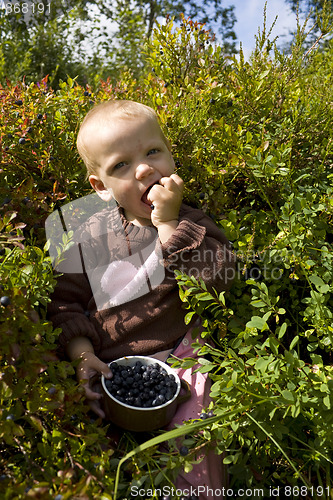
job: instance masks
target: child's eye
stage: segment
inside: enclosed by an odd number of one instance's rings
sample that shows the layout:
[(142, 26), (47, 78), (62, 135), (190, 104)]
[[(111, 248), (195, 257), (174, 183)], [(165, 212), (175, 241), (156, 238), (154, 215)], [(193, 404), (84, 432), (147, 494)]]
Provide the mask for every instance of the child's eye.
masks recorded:
[(126, 162), (122, 161), (124, 162), (120, 162), (115, 165), (113, 169), (113, 170), (117, 170), (121, 168), (126, 165)]
[(147, 155), (149, 156), (149, 155), (158, 153), (160, 151), (156, 148), (154, 148), (150, 150), (149, 151)]

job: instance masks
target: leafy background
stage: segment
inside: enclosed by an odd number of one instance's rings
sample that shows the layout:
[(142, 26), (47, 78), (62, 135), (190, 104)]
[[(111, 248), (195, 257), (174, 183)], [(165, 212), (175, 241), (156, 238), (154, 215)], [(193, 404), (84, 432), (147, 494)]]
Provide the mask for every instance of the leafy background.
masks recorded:
[[(262, 487), (266, 499), (270, 488), (288, 485), (305, 498), (328, 498), (332, 487), (332, 337), (333, 333), (332, 262), (332, 149), (333, 103), (331, 77), (333, 66), (333, 42), (321, 39), (330, 29), (328, 10), (319, 22), (320, 34), (307, 46), (307, 32), (300, 26), (288, 53), (279, 51), (264, 24), (249, 62), (216, 44), (208, 27), (183, 16), (179, 24), (171, 19), (155, 26), (141, 53), (143, 64), (139, 74), (127, 67), (114, 78), (96, 78), (87, 84), (72, 76), (57, 79), (35, 74), (17, 82), (2, 77), (0, 139), (0, 262), (1, 288), (0, 313), (1, 351), (0, 407), (1, 461), (0, 491), (2, 498), (99, 499), (127, 498), (133, 485), (148, 488), (171, 485), (180, 467), (189, 470), (203, 446), (212, 444), (228, 468), (230, 489)], [(92, 417), (84, 401), (82, 388), (75, 382), (75, 364), (57, 360), (55, 353), (58, 332), (46, 319), (46, 307), (56, 280), (47, 251), (43, 222), (57, 207), (91, 192), (75, 147), (77, 126), (96, 101), (130, 98), (153, 106), (172, 145), (178, 172), (186, 182), (185, 201), (203, 209), (227, 235), (237, 256), (237, 271), (233, 287), (227, 295), (207, 291), (202, 283), (180, 273), (177, 277), (188, 320), (195, 311), (201, 316), (205, 327), (202, 337), (214, 339), (214, 346), (197, 347), (201, 371), (211, 374), (213, 403), (197, 421), (191, 421), (170, 434), (160, 431), (150, 434), (118, 433), (113, 427)], [(168, 439), (169, 451), (161, 451), (159, 443)], [(191, 366), (196, 362), (188, 357), (182, 366)], [(188, 454), (180, 453), (180, 446), (186, 447)]]

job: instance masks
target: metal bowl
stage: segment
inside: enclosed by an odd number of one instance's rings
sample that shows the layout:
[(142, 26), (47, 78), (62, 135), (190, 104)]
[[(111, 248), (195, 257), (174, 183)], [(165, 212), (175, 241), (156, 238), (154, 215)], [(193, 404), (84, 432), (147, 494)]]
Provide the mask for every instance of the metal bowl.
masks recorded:
[[(177, 409), (178, 405), (188, 400), (191, 395), (190, 388), (187, 382), (180, 380), (177, 373), (165, 363), (153, 358), (146, 356), (129, 356), (116, 359), (113, 361), (119, 365), (126, 366), (133, 366), (138, 361), (147, 366), (157, 363), (170, 374), (174, 375), (177, 386), (177, 388), (173, 398), (158, 406), (150, 407), (146, 408), (131, 406), (116, 399), (109, 391), (106, 385), (106, 379), (102, 374), (101, 381), (104, 394), (103, 401), (103, 408), (107, 419), (124, 429), (137, 432), (148, 432), (166, 426), (172, 419)], [(185, 391), (181, 396), (181, 389)]]

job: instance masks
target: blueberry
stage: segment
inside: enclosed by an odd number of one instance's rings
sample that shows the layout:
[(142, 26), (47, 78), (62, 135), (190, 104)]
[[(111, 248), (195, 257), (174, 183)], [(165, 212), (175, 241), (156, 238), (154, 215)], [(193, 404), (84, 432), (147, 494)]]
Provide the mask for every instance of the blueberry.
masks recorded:
[(44, 116), (40, 113), (38, 114), (37, 115), (37, 119), (41, 120), (43, 117)]
[(158, 406), (173, 398), (177, 387), (174, 375), (169, 376), (166, 370), (157, 363), (147, 366), (138, 361), (134, 366), (130, 367), (121, 366), (114, 362), (109, 365), (114, 374), (113, 378), (106, 382), (106, 387), (113, 396), (119, 400), (136, 407), (147, 407)]
[(141, 369), (143, 366), (141, 362), (140, 361), (136, 361), (134, 370), (136, 373), (140, 373)]
[(23, 106), (23, 101), (20, 99), (15, 101), (15, 105), (21, 106), (22, 104)]
[(199, 418), (202, 419), (207, 419), (208, 418), (208, 414), (203, 412), (203, 413), (200, 414)]
[(25, 138), (20, 138), (19, 140), (19, 144), (22, 145), (24, 145), (26, 142)]
[(166, 395), (166, 400), (169, 400), (173, 398), (174, 394), (172, 391), (167, 391), (165, 397)]
[(2, 207), (3, 206), (10, 203), (12, 200), (10, 197), (6, 196), (3, 201), (2, 203)]
[(0, 301), (1, 305), (5, 307), (11, 304), (11, 301), (9, 297), (8, 296), (4, 296), (2, 297), (1, 297)]
[(183, 445), (183, 446), (180, 447), (179, 452), (181, 456), (185, 456), (188, 455), (189, 451), (188, 447), (187, 447)]

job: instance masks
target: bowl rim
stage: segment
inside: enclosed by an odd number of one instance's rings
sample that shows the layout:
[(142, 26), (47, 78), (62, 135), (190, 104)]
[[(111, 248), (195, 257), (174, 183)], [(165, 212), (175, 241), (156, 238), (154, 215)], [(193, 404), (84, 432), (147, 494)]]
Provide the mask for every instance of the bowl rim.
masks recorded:
[[(167, 370), (170, 374), (174, 375), (177, 385), (177, 389), (173, 397), (169, 400), (162, 404), (157, 406), (147, 407), (146, 408), (142, 407), (132, 406), (122, 402), (113, 396), (108, 390), (106, 386), (106, 380), (104, 375), (102, 374), (101, 378), (101, 382), (104, 390), (109, 397), (113, 401), (119, 405), (124, 407), (133, 411), (147, 411), (147, 412), (161, 409), (169, 405), (176, 400), (180, 392), (181, 386), (180, 378), (179, 377), (175, 370), (165, 363), (153, 357), (136, 355), (129, 356), (124, 356), (107, 363), (109, 367), (113, 363), (117, 363), (126, 360), (130, 360), (130, 362), (139, 360), (150, 361), (149, 365), (157, 363)], [(126, 364), (128, 365), (123, 366), (134, 366), (132, 365)]]

